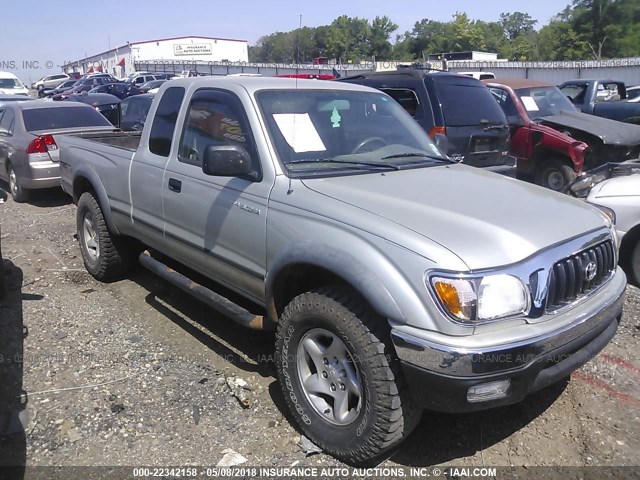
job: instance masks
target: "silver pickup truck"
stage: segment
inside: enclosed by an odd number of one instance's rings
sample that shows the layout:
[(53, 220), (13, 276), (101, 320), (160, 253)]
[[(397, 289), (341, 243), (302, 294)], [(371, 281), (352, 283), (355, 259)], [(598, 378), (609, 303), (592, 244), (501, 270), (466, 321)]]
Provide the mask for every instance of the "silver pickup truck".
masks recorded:
[(57, 137), (63, 188), (76, 202), (78, 239), (87, 270), (99, 281), (123, 276), (138, 261), (233, 320), (251, 328), (275, 328), (277, 374), (292, 418), (305, 435), (333, 456), (354, 465), (375, 461), (404, 439), (417, 423), (423, 408), (452, 412), (465, 412), (518, 402), (528, 394), (566, 377), (594, 356), (614, 337), (621, 317), (626, 278), (617, 264), (617, 246), (611, 212), (520, 181), (454, 163), (443, 154), (399, 104), (382, 92), (350, 84), (306, 80), (233, 77), (182, 79), (165, 83), (154, 100), (143, 133), (82, 134)]

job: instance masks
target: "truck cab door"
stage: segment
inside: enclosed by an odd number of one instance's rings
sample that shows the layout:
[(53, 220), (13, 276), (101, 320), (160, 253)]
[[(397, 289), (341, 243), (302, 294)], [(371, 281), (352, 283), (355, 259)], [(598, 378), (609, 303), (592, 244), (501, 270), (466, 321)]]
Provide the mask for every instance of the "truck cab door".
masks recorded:
[(165, 247), (164, 228), (164, 217), (162, 200), (164, 171), (168, 161), (174, 139), (177, 119), (186, 90), (182, 87), (171, 87), (164, 92), (159, 102), (150, 126), (150, 132), (148, 137), (143, 136), (141, 143), (131, 162), (129, 181), (131, 201), (131, 224), (135, 225), (136, 235), (145, 243), (160, 250)]
[[(187, 109), (181, 131), (176, 137), (178, 154), (173, 154), (164, 172), (163, 187), (163, 199), (166, 237), (175, 243), (172, 248), (177, 259), (208, 277), (259, 302), (264, 299), (264, 281), (266, 270), (266, 225), (268, 198), (274, 179), (262, 177), (257, 150), (245, 111), (239, 98), (230, 92), (206, 88), (194, 92)], [(209, 145), (235, 145), (247, 151), (259, 174), (257, 179), (205, 175), (202, 168), (204, 152)]]

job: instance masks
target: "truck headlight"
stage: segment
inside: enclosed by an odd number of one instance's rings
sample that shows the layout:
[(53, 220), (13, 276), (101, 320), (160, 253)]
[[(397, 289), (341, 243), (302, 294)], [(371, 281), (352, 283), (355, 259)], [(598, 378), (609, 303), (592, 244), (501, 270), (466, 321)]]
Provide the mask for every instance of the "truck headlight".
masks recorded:
[(441, 276), (431, 276), (431, 283), (437, 299), (443, 308), (455, 319), (470, 324), (528, 313), (530, 309), (530, 295), (527, 288), (520, 279), (510, 275), (502, 274), (475, 278), (452, 278)]

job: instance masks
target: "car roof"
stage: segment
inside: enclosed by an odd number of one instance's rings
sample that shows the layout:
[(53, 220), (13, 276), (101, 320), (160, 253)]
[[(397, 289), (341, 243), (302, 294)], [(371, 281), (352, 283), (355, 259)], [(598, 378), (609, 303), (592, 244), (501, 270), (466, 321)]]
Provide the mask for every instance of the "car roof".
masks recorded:
[(341, 78), (338, 80), (349, 80), (374, 78), (387, 79), (413, 78), (420, 79), (427, 77), (440, 77), (444, 78), (446, 77), (457, 78), (461, 77), (466, 78), (471, 78), (452, 72), (430, 71), (413, 68), (405, 68), (394, 71), (374, 72), (368, 72)]
[(515, 90), (516, 89), (536, 87), (548, 87), (553, 85), (549, 83), (529, 79), (515, 78), (496, 78), (494, 79), (486, 79), (481, 81), (486, 84), (490, 84), (501, 85), (509, 87)]
[(199, 87), (213, 86), (227, 88), (231, 88), (240, 86), (250, 93), (253, 93), (259, 90), (271, 89), (276, 90), (340, 90), (363, 91), (369, 92), (374, 91), (379, 92), (379, 91), (363, 86), (345, 82), (338, 82), (331, 80), (301, 79), (274, 77), (239, 77), (217, 76), (201, 76), (196, 77), (173, 79), (162, 84), (161, 89), (165, 89), (177, 86), (182, 86), (186, 88), (192, 85)]
[(61, 101), (71, 101), (90, 104), (98, 103), (100, 104), (119, 103), (120, 99), (113, 95), (106, 93), (87, 93), (85, 94), (81, 94), (71, 95), (67, 97)]
[(5, 79), (13, 79), (17, 78), (15, 75), (9, 72), (4, 72), (0, 71), (0, 78)]
[[(12, 106), (17, 109), (24, 110), (38, 109), (45, 108), (70, 108), (78, 105), (77, 101), (72, 103), (71, 102), (57, 101), (40, 99), (27, 102), (12, 102)], [(86, 107), (91, 108), (88, 104)], [(79, 104), (81, 105), (86, 106), (83, 104)]]
[(140, 98), (141, 99), (152, 99), (156, 96), (155, 95), (154, 93), (147, 93), (143, 94), (133, 95), (122, 100), (122, 102), (129, 101), (132, 99)]

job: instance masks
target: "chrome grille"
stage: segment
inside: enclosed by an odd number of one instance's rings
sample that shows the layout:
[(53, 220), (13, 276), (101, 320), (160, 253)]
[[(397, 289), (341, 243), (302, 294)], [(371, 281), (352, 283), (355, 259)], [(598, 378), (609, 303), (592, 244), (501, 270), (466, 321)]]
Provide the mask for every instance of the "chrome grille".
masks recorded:
[(615, 249), (611, 240), (608, 240), (559, 261), (554, 265), (549, 277), (547, 301), (546, 306), (547, 311), (557, 309), (576, 300), (601, 285), (610, 277), (610, 273), (616, 269)]

